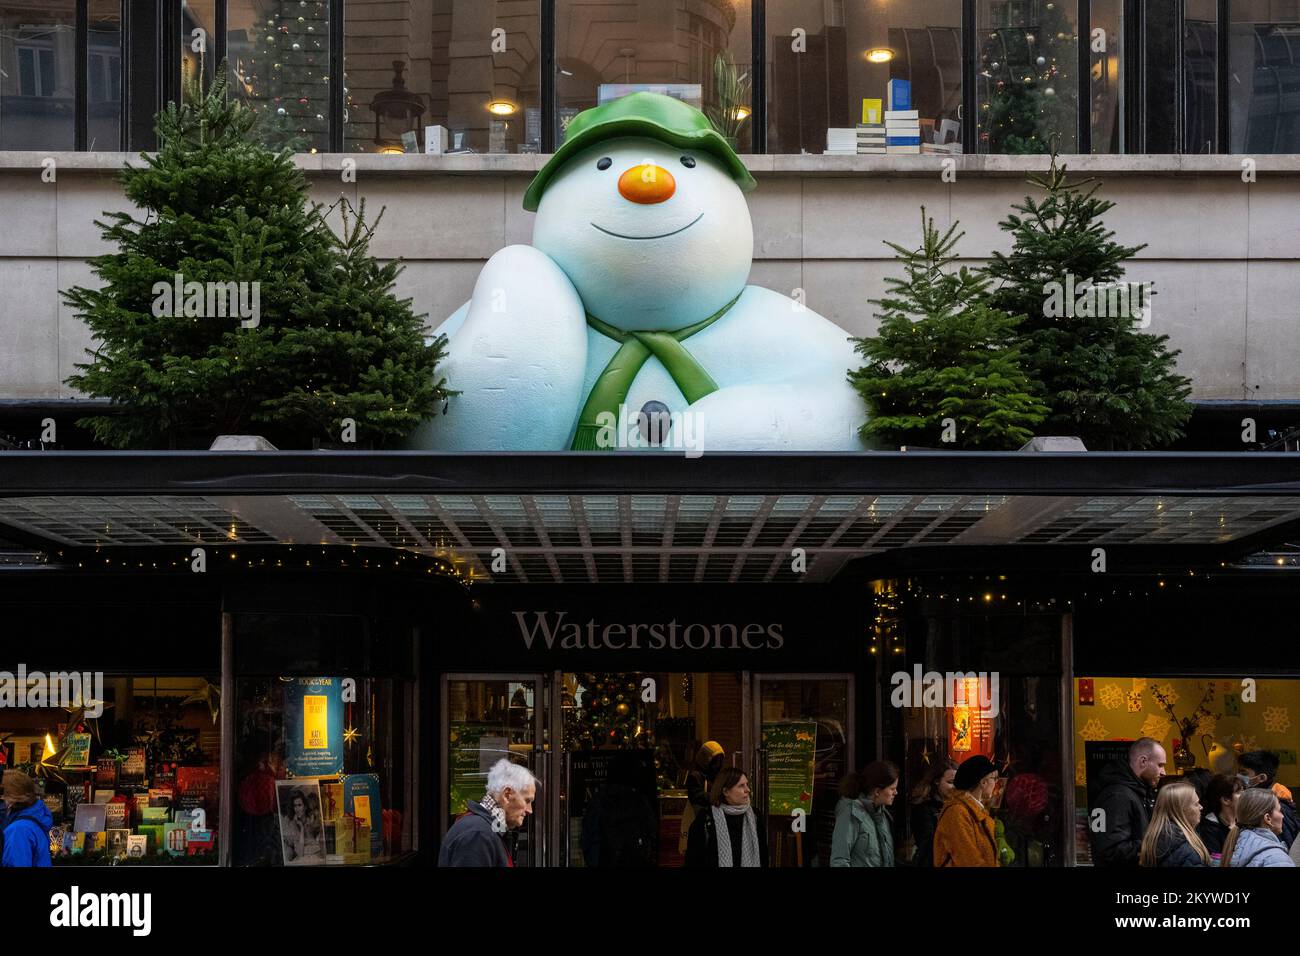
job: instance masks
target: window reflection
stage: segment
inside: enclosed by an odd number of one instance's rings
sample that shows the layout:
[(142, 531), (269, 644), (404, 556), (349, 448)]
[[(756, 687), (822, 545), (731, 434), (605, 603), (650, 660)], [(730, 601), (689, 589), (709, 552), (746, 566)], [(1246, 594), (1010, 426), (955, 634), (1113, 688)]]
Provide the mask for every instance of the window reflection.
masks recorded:
[(567, 123), (581, 111), (634, 91), (647, 90), (674, 96), (704, 111), (712, 123), (741, 152), (751, 151), (751, 6), (749, 0), (644, 0), (622, 5), (633, 9), (616, 17), (611, 14), (610, 4), (593, 0), (557, 0), (556, 7), (556, 145), (562, 144)]
[[(1231, 5), (1230, 38), (1230, 149), (1237, 153), (1290, 153), (1300, 151), (1300, 12), (1294, 4), (1261, 3), (1256, 0), (1240, 0)], [(1290, 19), (1282, 19), (1277, 15), (1283, 12), (1291, 13)]]
[(39, 5), (28, 3), (0, 3), (0, 149), (73, 149), (75, 144), (74, 86), (75, 80), (75, 4), (70, 0), (53, 0)]
[[(447, 0), (437, 4), (401, 4), (395, 17), (392, 4), (349, 4), (345, 21), (345, 151), (391, 153), (437, 151), (464, 153), (510, 153), (539, 152), (541, 142), (539, 5), (492, 0)], [(434, 143), (426, 142), (427, 127), (442, 127)]]
[(89, 22), (87, 74), (87, 146), (89, 150), (119, 150), (120, 143), (122, 68), (121, 5), (115, 0), (92, 0), (89, 10)]

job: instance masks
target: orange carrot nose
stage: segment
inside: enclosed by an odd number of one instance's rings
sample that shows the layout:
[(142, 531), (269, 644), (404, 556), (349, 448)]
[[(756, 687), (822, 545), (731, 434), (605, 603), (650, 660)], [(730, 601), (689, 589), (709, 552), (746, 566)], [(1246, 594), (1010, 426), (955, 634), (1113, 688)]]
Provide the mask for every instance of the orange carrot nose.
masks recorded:
[(668, 171), (654, 164), (641, 164), (628, 169), (619, 178), (618, 187), (621, 195), (627, 200), (642, 204), (653, 204), (662, 202), (672, 197), (675, 191), (675, 179)]

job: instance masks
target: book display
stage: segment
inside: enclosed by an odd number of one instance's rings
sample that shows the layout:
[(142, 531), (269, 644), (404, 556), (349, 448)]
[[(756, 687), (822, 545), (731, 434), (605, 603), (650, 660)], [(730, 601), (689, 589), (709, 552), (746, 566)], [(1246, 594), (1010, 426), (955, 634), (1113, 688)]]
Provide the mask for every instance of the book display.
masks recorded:
[(869, 97), (861, 99), (861, 120), (854, 129), (831, 127), (827, 129), (825, 155), (882, 155), (961, 154), (959, 121), (949, 118), (925, 116), (915, 107), (910, 80), (890, 79), (886, 85), (884, 98)]
[[(35, 778), (42, 799), (51, 815), (50, 845), (52, 864), (82, 866), (136, 864), (217, 863), (219, 808), (219, 746), (208, 753), (198, 747), (199, 734), (212, 726), (212, 716), (199, 697), (209, 682), (201, 678), (125, 678), (108, 682), (100, 706), (71, 709), (60, 707), (14, 709), (0, 714), (0, 735), (19, 745), (15, 751), (33, 759), (15, 767)], [(192, 853), (187, 839), (196, 822), (204, 827)]]

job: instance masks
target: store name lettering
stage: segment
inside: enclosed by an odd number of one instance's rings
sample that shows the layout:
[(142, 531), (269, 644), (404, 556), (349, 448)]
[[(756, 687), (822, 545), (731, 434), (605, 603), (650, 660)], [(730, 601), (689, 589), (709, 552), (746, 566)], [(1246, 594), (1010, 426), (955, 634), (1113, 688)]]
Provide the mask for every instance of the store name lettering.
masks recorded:
[(891, 677), (891, 703), (895, 708), (912, 707), (972, 708), (981, 711), (983, 716), (990, 718), (996, 717), (1000, 708), (999, 678), (997, 673), (979, 672), (923, 672), (921, 664), (915, 664), (911, 674), (905, 671), (895, 672)]
[(102, 716), (104, 705), (104, 677), (102, 672), (53, 672), (48, 674), (38, 671), (28, 672), (25, 664), (20, 664), (17, 673), (0, 670), (0, 708), (39, 708), (56, 707), (70, 710), (84, 706), (86, 717), (94, 719)]
[(666, 623), (613, 623), (600, 625), (592, 618), (584, 624), (566, 620), (568, 612), (535, 611), (530, 613), (516, 610), (514, 614), (526, 647), (531, 650), (540, 638), (548, 650), (557, 646), (563, 650), (745, 650), (780, 649), (784, 643), (781, 623), (736, 625), (692, 623), (683, 626), (674, 619)]

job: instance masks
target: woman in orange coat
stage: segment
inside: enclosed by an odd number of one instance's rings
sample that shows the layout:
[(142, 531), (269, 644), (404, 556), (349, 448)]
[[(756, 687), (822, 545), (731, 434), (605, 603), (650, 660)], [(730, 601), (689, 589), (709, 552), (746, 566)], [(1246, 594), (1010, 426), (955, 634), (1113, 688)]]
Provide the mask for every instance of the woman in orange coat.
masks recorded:
[(967, 759), (958, 767), (954, 780), (954, 788), (947, 798), (935, 831), (933, 843), (933, 859), (935, 867), (998, 867), (998, 855), (994, 820), (985, 808), (993, 793), (998, 776), (997, 766), (985, 756), (976, 755)]

